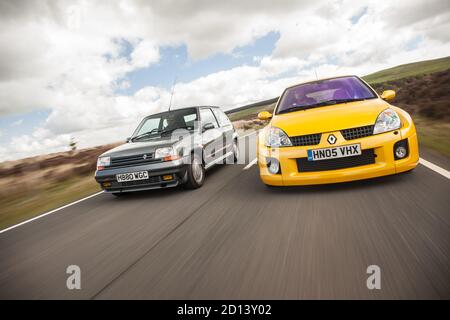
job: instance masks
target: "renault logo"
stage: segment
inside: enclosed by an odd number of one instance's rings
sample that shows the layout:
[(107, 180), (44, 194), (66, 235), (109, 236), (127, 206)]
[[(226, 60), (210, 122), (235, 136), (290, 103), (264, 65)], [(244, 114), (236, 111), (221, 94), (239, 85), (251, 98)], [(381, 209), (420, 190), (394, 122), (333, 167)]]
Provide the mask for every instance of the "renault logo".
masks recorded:
[(147, 158), (147, 154), (144, 154), (143, 157), (144, 160), (148, 159)]
[(328, 143), (331, 144), (335, 144), (337, 139), (333, 134), (330, 134), (327, 139)]

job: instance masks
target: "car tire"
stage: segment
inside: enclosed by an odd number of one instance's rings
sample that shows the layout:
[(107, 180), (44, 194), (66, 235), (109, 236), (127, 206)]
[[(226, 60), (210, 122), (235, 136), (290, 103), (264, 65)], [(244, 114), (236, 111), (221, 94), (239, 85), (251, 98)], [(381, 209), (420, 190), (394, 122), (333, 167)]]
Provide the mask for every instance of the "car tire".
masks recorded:
[(205, 169), (203, 163), (201, 159), (198, 155), (192, 153), (191, 158), (191, 162), (188, 166), (187, 173), (187, 180), (184, 186), (188, 189), (195, 189), (199, 188), (203, 185), (205, 178)]
[(239, 157), (239, 146), (236, 138), (233, 142), (233, 162), (234, 164), (238, 163)]
[(225, 163), (228, 164), (235, 164), (238, 162), (239, 156), (239, 148), (238, 144), (237, 139), (234, 139), (232, 145), (232, 154), (227, 157)]

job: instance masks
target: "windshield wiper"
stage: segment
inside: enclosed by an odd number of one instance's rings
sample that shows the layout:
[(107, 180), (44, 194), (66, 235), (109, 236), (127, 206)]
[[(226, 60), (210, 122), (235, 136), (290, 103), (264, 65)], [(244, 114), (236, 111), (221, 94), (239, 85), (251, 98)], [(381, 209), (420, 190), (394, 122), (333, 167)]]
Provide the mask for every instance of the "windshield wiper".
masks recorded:
[(135, 142), (133, 141), (138, 140), (147, 136), (157, 133), (162, 130), (155, 128), (151, 130), (152, 131), (146, 132), (144, 133), (136, 136), (131, 139), (132, 142)]
[(165, 134), (170, 133), (178, 129), (188, 129), (190, 128), (186, 126), (184, 127), (179, 127), (166, 130), (156, 128), (148, 132), (146, 132), (137, 136), (133, 137), (131, 140), (133, 143), (135, 140), (139, 140), (146, 137), (154, 134), (158, 134), (162, 135)]
[(351, 102), (360, 101), (366, 100), (366, 98), (358, 98), (354, 99), (336, 99), (325, 101), (319, 104), (325, 103), (323, 104), (327, 105), (331, 105), (343, 103), (347, 103)]
[(279, 114), (284, 113), (292, 112), (294, 111), (301, 110), (305, 110), (317, 107), (324, 106), (326, 105), (322, 103), (318, 103), (320, 104), (305, 105), (295, 106), (282, 110), (278, 112)]

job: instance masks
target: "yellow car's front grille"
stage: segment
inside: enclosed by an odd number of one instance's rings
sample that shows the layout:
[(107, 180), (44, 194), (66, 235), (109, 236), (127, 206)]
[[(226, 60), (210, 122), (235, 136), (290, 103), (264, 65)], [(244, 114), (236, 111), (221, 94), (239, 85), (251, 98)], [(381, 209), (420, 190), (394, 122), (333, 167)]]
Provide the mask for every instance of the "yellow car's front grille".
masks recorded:
[(347, 129), (341, 130), (341, 133), (344, 138), (344, 139), (349, 140), (357, 139), (373, 135), (374, 125), (367, 125), (369, 126), (365, 126)]
[[(373, 135), (374, 125), (367, 125), (369, 126), (356, 127), (354, 128), (344, 129), (340, 131), (345, 140), (352, 140), (361, 138)], [(310, 134), (306, 135), (294, 136), (289, 137), (291, 141), (293, 146), (309, 146), (318, 145), (321, 139), (322, 133), (318, 133), (316, 134)]]
[(290, 137), (291, 142), (293, 146), (301, 146), (318, 145), (320, 142), (322, 133), (318, 133), (320, 134), (313, 134), (305, 135)]

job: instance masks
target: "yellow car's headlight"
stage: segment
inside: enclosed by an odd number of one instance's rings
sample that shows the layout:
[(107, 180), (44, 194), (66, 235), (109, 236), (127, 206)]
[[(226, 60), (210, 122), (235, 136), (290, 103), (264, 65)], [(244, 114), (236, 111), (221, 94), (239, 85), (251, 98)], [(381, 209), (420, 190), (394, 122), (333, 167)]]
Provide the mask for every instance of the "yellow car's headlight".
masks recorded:
[(279, 128), (275, 127), (271, 127), (268, 134), (266, 138), (266, 146), (271, 147), (279, 147), (292, 146), (292, 144), (289, 138), (283, 130)]
[(381, 112), (378, 117), (375, 124), (373, 134), (377, 134), (395, 130), (400, 128), (401, 126), (401, 122), (399, 117), (397, 113), (393, 110), (389, 108)]

